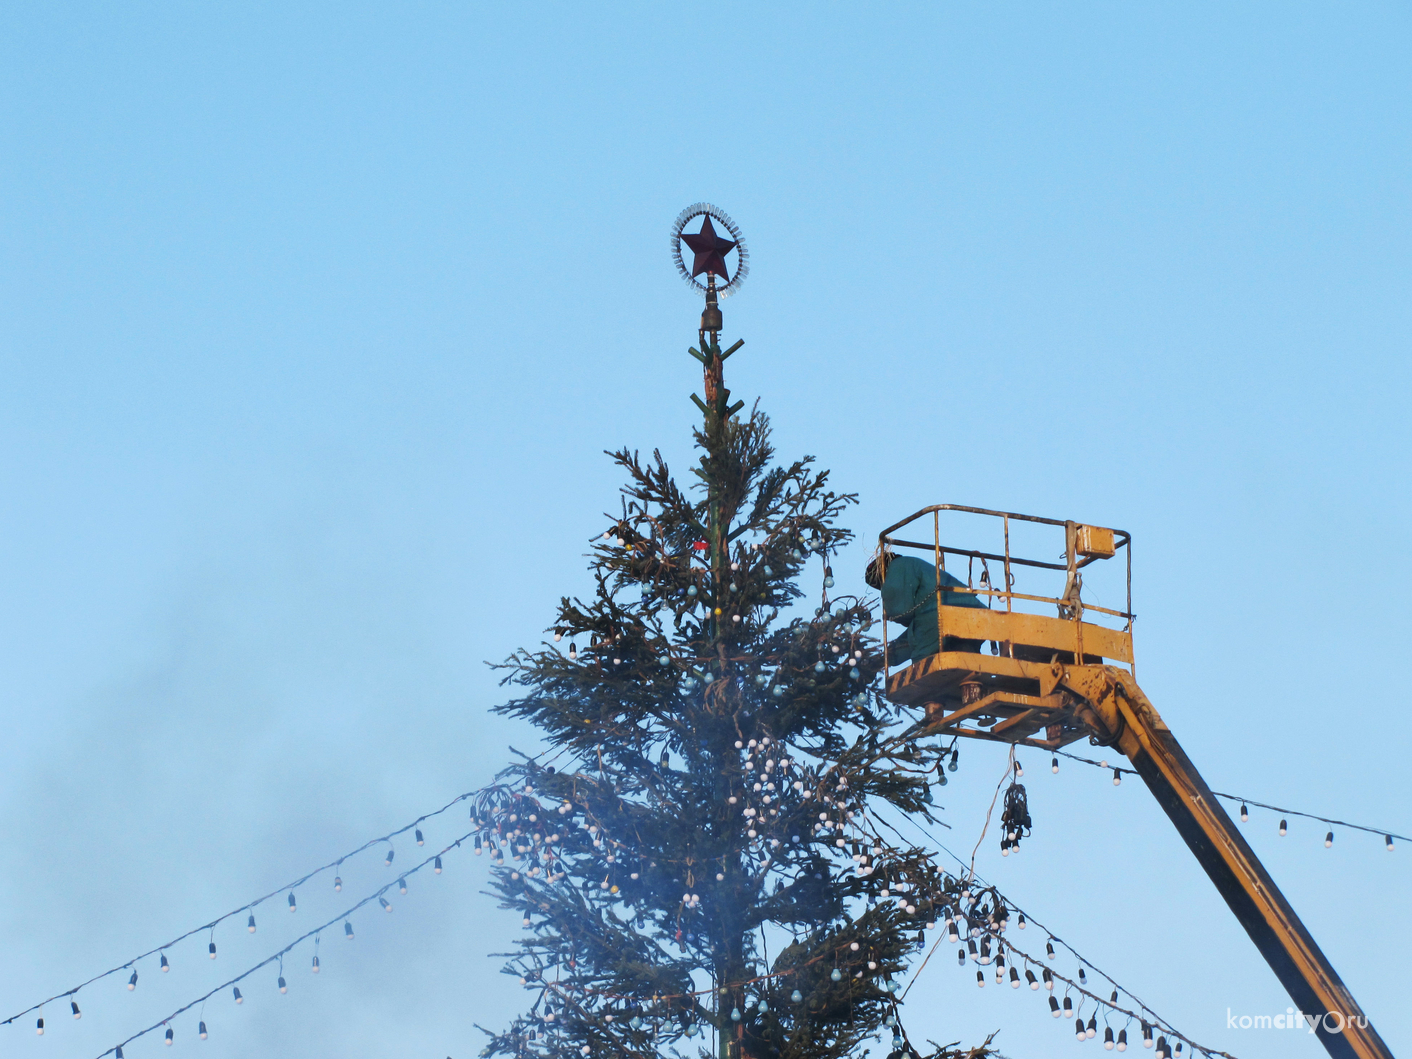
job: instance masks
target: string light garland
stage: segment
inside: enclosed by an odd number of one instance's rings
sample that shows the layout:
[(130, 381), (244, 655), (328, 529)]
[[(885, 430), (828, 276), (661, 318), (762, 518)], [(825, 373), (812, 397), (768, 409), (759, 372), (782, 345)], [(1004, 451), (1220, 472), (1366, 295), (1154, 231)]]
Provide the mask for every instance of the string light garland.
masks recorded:
[[(1316, 821), (1332, 826), (1342, 827), (1384, 837), (1388, 851), (1394, 849), (1393, 839), (1412, 842), (1412, 838), (1386, 829), (1372, 827), (1272, 805), (1249, 798), (1212, 790), (1213, 795), (1232, 803), (1238, 803), (1241, 807), (1240, 818), (1243, 823), (1248, 820), (1248, 805), (1279, 813), (1283, 817), (1298, 817)], [(1135, 770), (1128, 768), (1113, 768), (1105, 761), (1097, 761), (1059, 749), (1055, 753), (1090, 766), (1106, 770), (1111, 768), (1116, 785), (1120, 775), (1139, 775)], [(1287, 830), (1282, 822), (1281, 835)], [(1326, 840), (1326, 846), (1332, 844), (1332, 840)], [(1058, 771), (1056, 762), (1054, 771)]]
[[(389, 911), (391, 907), (385, 896), (389, 890), (396, 888), (400, 892), (405, 892), (405, 878), (424, 867), (433, 866), (434, 871), (440, 868), (443, 856), (469, 839), (474, 840), (477, 854), (484, 848), (491, 852), (493, 861), (498, 866), (504, 866), (505, 848), (514, 845), (517, 858), (525, 861), (524, 854), (530, 852), (534, 845), (539, 845), (539, 835), (535, 835), (535, 842), (527, 846), (521, 843), (530, 841), (512, 829), (509, 833), (505, 832), (503, 823), (496, 825), (493, 818), (497, 815), (514, 823), (515, 815), (510, 812), (511, 808), (533, 794), (533, 787), (527, 783), (522, 790), (515, 790), (504, 784), (495, 783), (476, 791), (460, 795), (438, 810), (420, 817), (416, 821), (385, 836), (368, 841), (350, 853), (311, 872), (292, 883), (280, 887), (268, 894), (200, 927), (196, 928), (149, 952), (90, 980), (75, 988), (43, 1002), (48, 1003), (56, 999), (71, 997), (86, 985), (120, 971), (130, 969), (139, 959), (161, 952), (165, 964), (165, 955), (163, 951), (185, 938), (204, 930), (211, 930), (222, 921), (244, 912), (248, 914), (247, 929), (253, 933), (254, 907), (266, 900), (288, 891), (290, 911), (296, 908), (294, 892), (298, 887), (321, 873), (336, 867), (351, 856), (375, 846), (388, 845), (384, 857), (384, 865), (391, 866), (391, 838), (411, 830), (416, 830), (420, 839), (420, 829), (416, 825), (430, 818), (439, 815), (455, 805), (468, 800), (476, 803), (473, 809), (476, 827), (446, 848), (409, 870), (400, 872), (396, 880), (385, 885), (344, 912), (303, 935), (278, 952), (189, 1004), (184, 1006), (154, 1025), (139, 1032), (103, 1054), (121, 1054), (119, 1049), (142, 1036), (168, 1026), (171, 1020), (198, 1004), (207, 1000), (216, 993), (228, 988), (238, 991), (238, 983), (263, 967), (275, 962), (282, 962), (283, 956), (309, 938), (314, 937), (317, 945), (319, 933), (343, 920), (351, 937), (351, 925), (346, 918), (362, 907), (376, 901)], [(1038, 988), (1032, 969), (1036, 965), (1043, 970), (1045, 985), (1052, 990), (1054, 981), (1059, 981), (1100, 1007), (1143, 1022), (1144, 1026), (1155, 1024), (1174, 1039), (1189, 1043), (1193, 1049), (1208, 1055), (1226, 1056), (1226, 1053), (1213, 1051), (1197, 1044), (1173, 1028), (1130, 991), (1122, 988), (1108, 975), (1093, 965), (1070, 946), (1050, 932), (1050, 951), (1056, 941), (1084, 965), (1092, 969), (1115, 986), (1113, 997), (1107, 1000), (1082, 986), (1083, 968), (1079, 971), (1080, 983), (1052, 971), (1041, 963), (997, 935), (993, 935), (997, 953), (992, 957), (988, 955), (980, 957), (986, 963), (994, 961), (997, 972), (997, 982), (1002, 981), (1005, 970), (1004, 953), (1009, 952), (1024, 965), (1026, 976), (1034, 989)], [(866, 845), (871, 851), (872, 864), (868, 864), (868, 855), (853, 854), (857, 873), (861, 878), (878, 869), (880, 860), (901, 855), (899, 850), (883, 840), (875, 827), (866, 827), (870, 824), (881, 823), (893, 831), (897, 830), (861, 806), (858, 813), (843, 813), (844, 802), (840, 800), (837, 827), (845, 826), (854, 834), (853, 849), (858, 850), (860, 832), (866, 830)], [(832, 953), (818, 954), (798, 966), (745, 979), (741, 981), (715, 986), (708, 990), (701, 990), (683, 994), (679, 997), (656, 997), (660, 1000), (704, 996), (719, 988), (739, 991), (763, 981), (799, 974), (803, 970), (829, 958), (838, 962), (841, 955), (843, 964), (851, 971), (857, 961), (850, 958), (856, 950), (841, 946)], [(823, 805), (831, 809), (835, 805), (829, 789), (834, 788), (846, 798), (847, 774), (845, 770), (829, 767), (809, 776), (816, 781), (813, 785), (814, 790), (800, 792), (804, 798), (814, 797)], [(594, 837), (593, 846), (600, 849), (624, 849), (623, 843), (609, 837), (600, 826), (590, 823), (586, 815), (585, 830)], [(799, 752), (787, 746), (777, 745), (769, 752), (781, 761), (780, 773), (787, 773), (791, 765), (798, 768), (799, 762), (793, 758)], [(961, 892), (966, 893), (965, 885), (979, 881), (972, 866), (967, 864), (931, 836), (927, 836), (934, 844), (956, 860), (968, 872), (964, 885), (959, 878), (951, 877), (962, 888)], [(997, 906), (1016, 908), (1018, 921), (1022, 924), (1032, 922), (1042, 930), (1048, 929), (1003, 898), (991, 887), (985, 887), (984, 892), (994, 893)], [(912, 980), (902, 992), (903, 998), (925, 968), (940, 940), (939, 938), (913, 976)], [(644, 1003), (646, 998), (604, 992), (595, 994), (606, 999), (617, 999)], [(1133, 999), (1139, 1011), (1133, 1011), (1116, 1003), (1119, 991)], [(742, 748), (748, 760), (756, 750), (763, 757), (770, 743), (770, 739), (764, 739), (759, 747)], [(1009, 968), (1011, 985), (1018, 988), (1020, 980), (1019, 969), (1012, 960)], [(827, 822), (833, 828), (832, 814), (826, 810), (821, 816), (822, 820), (815, 830), (816, 834), (827, 829), (823, 826)], [(1107, 767), (1106, 764), (1091, 761), (1065, 752), (1065, 756), (1098, 767)], [(567, 808), (578, 808), (587, 812), (587, 805), (574, 805), (567, 801), (557, 809), (562, 814)], [(1007, 777), (1020, 774), (1015, 762), (1007, 764)], [(7, 1024), (43, 1005), (38, 1004), (6, 1020)], [(684, 899), (684, 906), (688, 909), (695, 903), (699, 903), (699, 896), (693, 901), (693, 895), (688, 894)], [(890, 979), (883, 984), (889, 993), (896, 992), (896, 985)], [(981, 951), (988, 954), (992, 936), (988, 933)], [(846, 849), (849, 843), (841, 836), (836, 843), (839, 850)], [(562, 1001), (567, 995), (555, 984), (552, 989)], [(534, 807), (546, 812), (554, 812), (555, 806), (544, 807), (535, 802)], [(898, 1032), (902, 1033), (900, 1020), (894, 1018), (892, 1023)], [(488, 803), (488, 799), (499, 799), (500, 804), (491, 809)], [(906, 911), (913, 914), (917, 909), (915, 905), (904, 904)], [(1274, 808), (1245, 798), (1245, 802), (1267, 808)], [(928, 898), (934, 905), (937, 901), (945, 899), (945, 895)], [(525, 872), (527, 876), (539, 871), (538, 865)], [(556, 881), (552, 874), (546, 870), (546, 881)], [(605, 883), (605, 889), (611, 889), (615, 894), (617, 888)], [(885, 743), (879, 753), (887, 753), (889, 748)], [(519, 878), (519, 871), (511, 871), (512, 878)], [(861, 978), (864, 972), (860, 969), (853, 977)], [(909, 820), (925, 834), (925, 829), (915, 822)], [(804, 785), (796, 781), (794, 786), (797, 790)], [(531, 764), (539, 758), (527, 759), (527, 764)], [(1291, 811), (1291, 815), (1312, 816)], [(884, 887), (882, 894), (885, 898), (889, 891)], [(984, 975), (980, 974), (980, 984), (984, 985)], [(608, 857), (610, 864), (614, 858), (611, 852)], [(919, 905), (924, 898), (918, 897), (916, 901)], [(839, 979), (844, 977), (836, 968)], [(935, 926), (934, 921), (928, 923), (928, 927)], [(827, 842), (825, 848), (836, 844)], [(765, 864), (769, 864), (769, 858), (766, 854)], [(1235, 796), (1221, 795), (1234, 800)], [(769, 797), (762, 799), (768, 805)], [(1346, 827), (1338, 821), (1329, 821)], [(1371, 832), (1376, 829), (1360, 828)], [(811, 768), (805, 773), (815, 773)], [(1374, 833), (1387, 834), (1380, 830)], [(546, 994), (550, 988), (546, 985)], [(554, 859), (550, 853), (549, 860)], [(137, 973), (133, 970), (134, 979)], [(563, 878), (561, 873), (557, 878)]]
[[(505, 815), (512, 804), (525, 796), (532, 794), (532, 787), (526, 785), (523, 791), (512, 790), (504, 784), (495, 783), (475, 791), (460, 795), (438, 810), (420, 817), (416, 821), (385, 836), (367, 842), (348, 854), (319, 868), (292, 882), (211, 922), (187, 932), (171, 941), (127, 962), (120, 966), (93, 978), (84, 983), (15, 1015), (5, 1021), (9, 1023), (57, 999), (70, 998), (87, 985), (124, 970), (132, 969), (134, 964), (142, 958), (159, 953), (166, 964), (164, 951), (184, 939), (203, 930), (211, 930), (222, 921), (244, 912), (248, 915), (247, 930), (252, 931), (254, 915), (252, 909), (258, 904), (288, 890), (290, 910), (295, 910), (294, 892), (297, 888), (323, 872), (338, 866), (344, 860), (369, 848), (387, 843), (391, 838), (410, 830), (420, 830), (416, 825), (442, 813), (455, 805), (468, 800), (478, 801), (483, 809), (487, 798), (493, 796), (498, 797), (502, 803), (498, 808), (500, 815)], [(996, 946), (1000, 953), (1009, 952), (1024, 964), (1027, 978), (1031, 981), (1031, 988), (1039, 988), (1035, 982), (1032, 968), (1038, 966), (1043, 970), (1046, 988), (1052, 989), (1055, 981), (1063, 982), (1067, 987), (1101, 1007), (1142, 1022), (1144, 1026), (1153, 1025), (1157, 1026), (1174, 1039), (1187, 1042), (1193, 1049), (1207, 1055), (1224, 1056), (1228, 1053), (1214, 1051), (1197, 1044), (1181, 1033), (1154, 1012), (1129, 990), (1122, 987), (1107, 974), (1087, 960), (1067, 943), (1022, 911), (995, 892), (997, 902), (1016, 908), (1018, 919), (1022, 922), (1030, 922), (1049, 933), (1051, 953), (1053, 944), (1057, 942), (1075, 958), (1111, 983), (1115, 987), (1112, 999), (1106, 999), (1092, 992), (1070, 978), (1054, 972), (1040, 962), (998, 935), (994, 938)], [(202, 1003), (224, 989), (233, 989), (238, 995), (238, 984), (255, 972), (272, 963), (282, 963), (283, 957), (300, 944), (312, 937), (317, 941), (321, 931), (343, 921), (351, 938), (351, 926), (347, 918), (358, 909), (377, 901), (390, 912), (391, 907), (385, 896), (393, 888), (405, 893), (405, 878), (426, 867), (434, 866), (433, 870), (440, 868), (442, 857), (468, 840), (473, 839), (477, 847), (476, 852), (480, 853), (482, 836), (489, 833), (487, 825), (493, 813), (482, 814), (474, 811), (477, 826), (437, 854), (429, 857), (409, 870), (401, 871), (396, 879), (318, 927), (312, 929), (276, 953), (197, 999), (173, 1012), (162, 1020), (130, 1037), (103, 1055), (115, 1054), (124, 1046), (146, 1034), (169, 1027), (170, 1021), (196, 1005)], [(805, 969), (831, 957), (837, 962), (840, 955), (844, 956), (844, 965), (851, 969), (854, 962), (848, 958), (851, 954), (846, 946), (841, 946), (831, 954), (819, 954), (802, 964), (784, 970), (751, 977), (738, 982), (727, 983), (723, 985), (670, 997), (662, 996), (656, 999), (665, 1000), (708, 995), (718, 988), (730, 990), (741, 990), (764, 981), (796, 975)], [(871, 828), (866, 841), (872, 851), (873, 865), (859, 863), (857, 869), (860, 875), (871, 873), (877, 866), (878, 860), (892, 856), (898, 856), (900, 851), (884, 840), (875, 828)], [(848, 814), (848, 823), (855, 828), (871, 823), (882, 823), (893, 831), (897, 831), (890, 824), (864, 810), (856, 814)], [(937, 846), (958, 862), (967, 872), (967, 883), (981, 882), (984, 887), (984, 881), (975, 876), (973, 868), (928, 834), (928, 838)], [(589, 833), (597, 832), (594, 843), (595, 847), (604, 848), (611, 846), (623, 847), (621, 843), (611, 839), (594, 825), (586, 822)], [(911, 989), (924, 969), (942, 939), (938, 939), (913, 976), (899, 1000)], [(504, 851), (491, 840), (486, 840), (485, 845), (495, 858), (493, 863), (504, 866)], [(628, 1000), (642, 1003), (645, 998), (603, 992), (594, 994), (606, 999)], [(1134, 1011), (1120, 1005), (1116, 1002), (1119, 991), (1133, 999), (1139, 1011)], [(825, 770), (819, 777), (819, 790), (814, 796), (825, 802), (829, 801), (823, 792), (824, 780), (833, 770)], [(1001, 981), (1004, 970), (1003, 955), (997, 954), (994, 958), (997, 965), (997, 981)], [(1017, 967), (1012, 963), (1010, 967), (1012, 986), (1018, 987), (1020, 979)], [(831, 778), (841, 789), (846, 789), (846, 774), (838, 773)], [(1101, 763), (1092, 761), (1061, 751), (1066, 756), (1097, 767), (1108, 767)], [(791, 753), (788, 747), (778, 747), (771, 752), (783, 756)], [(1277, 811), (1318, 819), (1325, 819), (1278, 808)], [(1243, 798), (1244, 803), (1252, 804), (1265, 808), (1276, 808)], [(567, 995), (555, 985), (554, 992), (562, 999)], [(134, 989), (137, 971), (133, 969), (133, 979), (129, 987)], [(1012, 775), (1013, 764), (1007, 764), (1007, 776)], [(838, 846), (846, 848), (847, 844), (843, 839), (838, 839)], [(765, 744), (756, 749), (763, 753), (768, 745), (768, 739)], [(1387, 833), (1369, 828), (1359, 828), (1381, 834)], [(926, 835), (925, 830), (913, 821), (909, 821)], [(501, 834), (501, 846), (509, 844)], [(1220, 795), (1233, 800), (1240, 800), (1230, 795)], [(986, 891), (993, 892), (993, 887), (985, 886)], [(1343, 826), (1347, 826), (1338, 821), (1328, 821)], [(524, 851), (517, 850), (517, 855), (522, 857)], [(980, 984), (984, 985), (984, 974), (980, 978)], [(385, 857), (385, 864), (390, 864), (390, 858)], [(77, 1002), (71, 1000), (72, 1005), (76, 1010)], [(895, 1020), (895, 1025), (900, 1028), (900, 1020)], [(960, 878), (951, 877), (960, 885)], [(1078, 973), (1083, 978), (1083, 968)], [(913, 907), (908, 907), (908, 911), (914, 911)], [(855, 855), (855, 862), (860, 859)], [(984, 962), (991, 962), (988, 957)], [(691, 902), (687, 899), (688, 908)], [(990, 942), (989, 935), (985, 940)], [(863, 973), (860, 969), (858, 977)], [(856, 836), (854, 843), (856, 849)]]
[[(348, 917), (363, 907), (385, 899), (384, 895), (398, 885), (395, 881), (385, 885), (320, 925), (310, 930), (284, 947), (243, 972), (175, 1010), (157, 1022), (137, 1032), (101, 1053), (95, 1059), (111, 1055), (121, 1059), (124, 1047), (146, 1035), (166, 1028), (167, 1039), (170, 1044), (172, 1030), (168, 1026), (174, 1019), (225, 990), (231, 990), (234, 1001), (240, 1004), (243, 1000), (239, 984), (264, 967), (278, 963), (282, 968), (283, 958), (299, 945), (311, 938), (317, 940), (321, 932), (335, 925), (342, 919), (347, 926)], [(402, 876), (410, 876), (431, 865), (436, 860), (459, 847), (476, 832), (471, 830), (442, 849), (438, 855), (428, 858), (405, 871)], [(205, 1023), (201, 1020), (199, 1033), (203, 1040), (206, 1036)], [(316, 956), (314, 970), (319, 970)], [(285, 991), (281, 984), (280, 991)]]
[[(169, 969), (165, 952), (184, 940), (203, 932), (211, 932), (212, 938), (208, 947), (210, 959), (217, 958), (213, 931), (220, 923), (244, 913), (248, 914), (247, 932), (255, 933), (253, 910), (259, 905), (288, 891), (288, 906), (291, 912), (297, 911), (295, 890), (324, 873), (337, 868), (356, 855), (372, 848), (390, 843), (393, 838), (413, 830), (420, 836), (419, 824), (443, 814), (464, 801), (480, 798), (493, 791), (503, 788), (503, 784), (493, 783), (477, 790), (461, 794), (444, 805), (385, 835), (374, 838), (332, 861), (310, 871), (298, 878), (234, 909), (200, 926), (192, 928), (164, 943), (88, 979), (69, 989), (34, 1004), (4, 1020), (0, 1025), (8, 1025), (50, 1003), (75, 996), (83, 989), (110, 976), (127, 971), (133, 972), (129, 989), (135, 989), (137, 977), (135, 964), (151, 956), (160, 955), (163, 972)], [(334, 888), (340, 892), (343, 883), (339, 878)], [(543, 752), (530, 761), (543, 757)]]
[[(1134, 992), (1118, 983), (1113, 977), (1091, 962), (1060, 936), (1007, 898), (1003, 898), (1007, 905), (1015, 910), (1018, 925), (1022, 930), (1031, 924), (1046, 933), (1047, 958), (1050, 962), (1056, 959), (1055, 944), (1060, 946), (1082, 965), (1079, 970), (1080, 979), (1084, 977), (1084, 966), (1105, 980), (1113, 987), (1115, 994), (1120, 993), (1130, 998), (1141, 1011), (1132, 1016), (1141, 1020), (1144, 1026), (1156, 1026), (1178, 1039), (1192, 1043), (1192, 1047), (1208, 1055), (1227, 1055), (1197, 1045), (1173, 1027), (1171, 1023), (1156, 1012)], [(971, 871), (971, 866), (966, 861), (934, 837), (912, 818), (906, 817), (907, 822), (918, 830), (935, 846), (957, 863), (963, 871)], [(1052, 991), (1054, 980), (1070, 981), (1035, 959), (1031, 963), (1042, 968), (1041, 977), (1046, 991)], [(915, 983), (935, 950), (938, 941), (914, 974), (912, 980), (903, 991), (904, 998)], [(987, 889), (996, 892), (992, 885), (977, 874), (973, 878)], [(902, 838), (901, 834), (888, 821), (878, 818), (878, 822)], [(1098, 996), (1097, 1002), (1110, 1007), (1116, 1004), (1116, 995), (1107, 1002)], [(1051, 996), (1051, 1007), (1057, 1012), (1057, 1003)]]

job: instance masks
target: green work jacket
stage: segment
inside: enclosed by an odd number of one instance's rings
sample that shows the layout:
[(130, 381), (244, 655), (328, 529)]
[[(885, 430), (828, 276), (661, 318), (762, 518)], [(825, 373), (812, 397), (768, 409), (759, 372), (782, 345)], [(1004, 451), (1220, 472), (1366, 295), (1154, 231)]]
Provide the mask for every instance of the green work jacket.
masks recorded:
[[(937, 570), (932, 564), (913, 556), (898, 556), (890, 562), (881, 592), (882, 600), (887, 619), (906, 625), (907, 631), (890, 645), (890, 649), (906, 653), (913, 662), (939, 652), (937, 632)], [(985, 608), (986, 604), (976, 595), (947, 591), (951, 587), (967, 587), (963, 582), (943, 570), (940, 575), (942, 602), (945, 606)]]

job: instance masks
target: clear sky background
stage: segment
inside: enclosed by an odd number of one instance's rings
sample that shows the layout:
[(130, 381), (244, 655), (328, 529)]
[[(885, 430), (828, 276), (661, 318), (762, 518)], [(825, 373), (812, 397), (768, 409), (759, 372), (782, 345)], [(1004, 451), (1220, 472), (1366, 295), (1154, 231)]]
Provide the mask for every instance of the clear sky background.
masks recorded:
[[(0, 1018), (226, 911), (484, 782), (533, 733), (488, 714), (504, 693), (484, 663), (538, 641), (559, 595), (587, 589), (583, 552), (617, 499), (604, 448), (657, 446), (684, 468), (700, 375), (687, 355), (700, 306), (670, 270), (666, 233), (679, 208), (707, 198), (742, 224), (754, 257), (749, 284), (725, 305), (731, 387), (773, 415), (782, 456), (812, 453), (861, 499), (849, 520), (862, 539), (928, 502), (969, 503), (1119, 526), (1134, 533), (1138, 669), (1143, 685), (1214, 788), (1412, 834), (1407, 722), (1409, 453), (1412, 17), (1402, 4), (756, 5), (10, 5), (0, 12), (0, 879)], [(1034, 838), (1006, 861), (987, 840), (979, 868), (1024, 907), (1197, 1040), (1247, 1058), (1323, 1055), (1302, 1033), (1226, 1030), (1226, 1014), (1281, 1014), (1289, 1000), (1142, 786), (1074, 765), (1054, 776), (1028, 754)], [(176, 1021), (177, 1054), (469, 1058), (523, 996), (495, 961), (520, 928), (482, 896), (484, 864), (460, 853), (383, 913), (361, 912), (356, 942), (329, 937), (317, 979), (301, 946), (278, 995), (272, 969), (205, 1005), (211, 1040), (196, 1040), (195, 1012)], [(1411, 850), (1297, 820), (1288, 838), (1259, 810), (1247, 826), (1252, 843), (1395, 1052), (1412, 1052), (1406, 978)], [(308, 892), (295, 915), (264, 905), (254, 937), (238, 922), (172, 951), (170, 975), (144, 962), (133, 994), (118, 976), (81, 994), (85, 1017), (0, 1028), (0, 1055), (87, 1059), (282, 945), (392, 873), (368, 856)], [(1016, 1059), (1078, 1047), (1030, 991), (988, 988), (939, 957), (908, 998), (909, 1026), (938, 1041), (996, 1039)], [(943, 799), (952, 849), (970, 849), (1004, 761), (1000, 748), (968, 745)], [(431, 843), (459, 835), (460, 812), (427, 828)], [(862, 542), (836, 564), (845, 585), (865, 559)], [(127, 1050), (132, 1059), (162, 1051), (156, 1035)]]

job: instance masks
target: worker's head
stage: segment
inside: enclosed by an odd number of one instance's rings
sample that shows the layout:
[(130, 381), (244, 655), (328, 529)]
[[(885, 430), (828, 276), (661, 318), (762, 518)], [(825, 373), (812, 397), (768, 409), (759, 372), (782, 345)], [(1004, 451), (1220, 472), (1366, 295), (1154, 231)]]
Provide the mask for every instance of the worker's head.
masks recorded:
[(885, 548), (880, 547), (865, 569), (864, 579), (866, 584), (880, 591), (885, 580), (888, 566), (893, 558), (893, 553)]

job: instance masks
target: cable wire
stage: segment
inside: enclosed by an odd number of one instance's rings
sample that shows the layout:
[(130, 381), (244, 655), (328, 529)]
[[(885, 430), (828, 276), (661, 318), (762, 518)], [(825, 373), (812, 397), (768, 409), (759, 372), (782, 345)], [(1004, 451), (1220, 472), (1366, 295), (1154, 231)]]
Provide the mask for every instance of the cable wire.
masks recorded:
[[(1391, 838), (1412, 842), (1412, 837), (1403, 835), (1384, 829), (1371, 827), (1271, 805), (1253, 799), (1213, 790), (1213, 795), (1231, 802), (1255, 806), (1286, 815), (1315, 820), (1334, 826), (1338, 826)], [(1094, 767), (1130, 775), (1141, 776), (1138, 772), (1130, 768), (1116, 767), (1062, 750), (1058, 750), (1053, 753)]]

